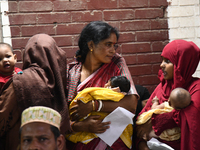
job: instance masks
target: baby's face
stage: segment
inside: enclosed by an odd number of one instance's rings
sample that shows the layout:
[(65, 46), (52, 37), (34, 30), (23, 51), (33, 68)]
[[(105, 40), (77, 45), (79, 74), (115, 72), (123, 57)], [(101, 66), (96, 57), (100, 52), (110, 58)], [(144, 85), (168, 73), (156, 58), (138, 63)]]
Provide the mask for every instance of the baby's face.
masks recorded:
[(11, 49), (7, 46), (2, 46), (0, 49), (0, 73), (4, 75), (12, 75), (12, 74), (14, 70), (15, 64), (17, 60), (17, 59), (16, 55), (12, 53)]
[(171, 107), (172, 107), (171, 98), (172, 97), (169, 97), (168, 102)]

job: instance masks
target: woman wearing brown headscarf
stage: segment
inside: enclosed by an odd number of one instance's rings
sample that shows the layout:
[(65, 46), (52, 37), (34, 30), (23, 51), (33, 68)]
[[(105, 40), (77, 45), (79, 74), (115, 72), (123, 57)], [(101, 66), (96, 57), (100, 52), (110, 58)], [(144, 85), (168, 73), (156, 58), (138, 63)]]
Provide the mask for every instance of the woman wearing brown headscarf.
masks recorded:
[(23, 74), (14, 75), (12, 79), (4, 86), (1, 92), (0, 101), (0, 138), (5, 141), (4, 144), (4, 149), (10, 149), (8, 150), (16, 149), (16, 145), (18, 144), (18, 135), (20, 124), (20, 117), (21, 113), (24, 109), (29, 107), (38, 105), (50, 107), (58, 111), (61, 115), (63, 119), (61, 125), (61, 133), (65, 133), (69, 132), (70, 128), (69, 122), (68, 109), (65, 96), (66, 70), (66, 53), (56, 45), (56, 43), (53, 38), (45, 34), (37, 34), (30, 38), (25, 48), (23, 55)]

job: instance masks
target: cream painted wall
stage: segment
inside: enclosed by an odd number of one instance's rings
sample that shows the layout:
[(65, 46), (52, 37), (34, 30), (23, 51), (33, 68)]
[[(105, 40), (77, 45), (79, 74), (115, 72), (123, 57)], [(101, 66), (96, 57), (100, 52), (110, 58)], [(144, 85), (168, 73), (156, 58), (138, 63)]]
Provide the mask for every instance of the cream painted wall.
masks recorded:
[[(170, 41), (177, 39), (182, 39), (190, 41), (192, 41), (200, 47), (200, 0), (168, 0), (169, 4), (169, 6), (167, 9), (167, 15), (169, 19), (168, 21), (169, 31), (169, 37)], [(197, 70), (193, 76), (200, 77), (200, 64), (197, 69)]]
[(12, 45), (11, 38), (11, 34), (9, 25), (10, 25), (8, 16), (7, 16), (5, 12), (9, 11), (8, 10), (8, 1), (6, 0), (0, 0), (0, 9), (1, 13), (0, 11), (1, 17), (1, 24), (0, 22), (1, 27), (0, 31), (1, 35), (0, 36), (1, 36), (0, 41), (3, 42), (10, 43), (8, 44)]

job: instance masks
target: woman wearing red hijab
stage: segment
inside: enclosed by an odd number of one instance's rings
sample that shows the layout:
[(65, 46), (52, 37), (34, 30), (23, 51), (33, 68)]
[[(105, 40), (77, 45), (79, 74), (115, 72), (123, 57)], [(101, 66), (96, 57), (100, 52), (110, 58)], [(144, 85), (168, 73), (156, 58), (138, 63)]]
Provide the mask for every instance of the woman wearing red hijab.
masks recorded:
[(149, 132), (153, 129), (158, 137), (165, 129), (170, 129), (177, 126), (181, 128), (181, 139), (174, 141), (165, 141), (157, 139), (165, 143), (172, 147), (176, 150), (195, 150), (199, 149), (200, 145), (199, 138), (200, 140), (200, 127), (199, 129), (200, 121), (200, 79), (192, 77), (193, 73), (195, 72), (199, 62), (200, 58), (200, 50), (193, 42), (189, 42), (184, 40), (175, 40), (165, 46), (161, 55), (163, 60), (160, 66), (159, 74), (160, 84), (156, 88), (149, 99), (146, 105), (140, 114), (151, 109), (152, 104), (152, 100), (156, 95), (158, 98), (160, 103), (167, 101), (172, 90), (178, 87), (181, 87), (189, 91), (191, 95), (191, 104), (187, 107), (183, 109), (179, 110), (173, 110), (173, 112), (156, 115), (155, 113), (152, 117), (148, 122), (143, 125), (137, 126), (137, 135), (139, 138), (143, 138), (143, 136), (147, 136), (148, 139)]

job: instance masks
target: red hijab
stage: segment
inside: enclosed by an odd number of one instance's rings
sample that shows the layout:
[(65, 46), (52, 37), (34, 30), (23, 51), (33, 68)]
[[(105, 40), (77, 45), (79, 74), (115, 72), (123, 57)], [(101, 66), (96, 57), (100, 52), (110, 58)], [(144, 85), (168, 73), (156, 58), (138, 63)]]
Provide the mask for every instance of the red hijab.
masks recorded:
[(189, 84), (192, 79), (192, 76), (196, 70), (197, 67), (200, 59), (200, 50), (193, 42), (189, 42), (184, 40), (175, 40), (170, 43), (166, 45), (162, 52), (161, 56), (166, 58), (172, 62), (174, 66), (174, 76), (173, 80), (169, 81), (164, 79), (163, 74), (161, 68), (159, 71), (158, 75), (162, 85), (162, 89), (160, 91), (165, 98), (164, 99), (168, 98), (172, 90), (178, 87), (182, 87), (187, 89), (188, 84)]
[(189, 42), (184, 40), (174, 40), (165, 46), (161, 55), (172, 62), (174, 66), (173, 80), (165, 80), (161, 68), (158, 74), (161, 82), (156, 88), (149, 99), (146, 105), (140, 114), (151, 109), (152, 99), (157, 96), (160, 104), (168, 100), (170, 94), (172, 90), (178, 87), (182, 87), (189, 91), (191, 95), (191, 104), (187, 107), (183, 109), (179, 110), (174, 110), (171, 112), (152, 116), (152, 126), (156, 134), (159, 135), (166, 129), (173, 128), (179, 126), (181, 129), (181, 144), (179, 140), (170, 142), (162, 141), (162, 142), (166, 143), (176, 149), (180, 149), (180, 143), (181, 145), (181, 150), (187, 150), (192, 149), (194, 150), (199, 149), (200, 145), (199, 139), (200, 135), (200, 127), (199, 129), (200, 121), (199, 117), (200, 115), (200, 80), (197, 78), (192, 77), (192, 76), (196, 69), (198, 65), (200, 58), (200, 50), (193, 42)]

